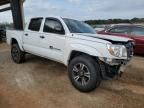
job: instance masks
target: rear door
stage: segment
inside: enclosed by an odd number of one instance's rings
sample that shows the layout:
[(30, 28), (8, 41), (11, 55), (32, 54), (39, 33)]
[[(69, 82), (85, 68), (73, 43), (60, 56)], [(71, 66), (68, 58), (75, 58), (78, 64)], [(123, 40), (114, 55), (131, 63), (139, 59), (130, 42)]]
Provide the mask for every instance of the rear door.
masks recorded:
[(142, 54), (144, 54), (144, 28), (142, 27), (133, 27), (131, 34), (132, 39), (134, 39), (136, 43), (135, 49), (135, 53)]
[(24, 49), (28, 52), (35, 54), (39, 54), (40, 52), (39, 51), (40, 43), (39, 45), (40, 39), (40, 35), (41, 37), (40, 30), (43, 18), (34, 18), (32, 19), (31, 20), (27, 28), (24, 33), (23, 39), (23, 43)]

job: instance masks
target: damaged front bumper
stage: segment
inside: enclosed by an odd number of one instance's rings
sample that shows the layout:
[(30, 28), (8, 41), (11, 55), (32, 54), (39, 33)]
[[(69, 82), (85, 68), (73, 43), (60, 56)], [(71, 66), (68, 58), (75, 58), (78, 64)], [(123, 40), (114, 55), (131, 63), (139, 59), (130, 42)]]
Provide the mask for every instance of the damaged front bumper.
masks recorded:
[(128, 60), (130, 61), (127, 61), (127, 63), (121, 65), (119, 71), (119, 73), (123, 73), (127, 67), (131, 65), (132, 64), (132, 60)]
[(99, 62), (101, 70), (101, 75), (103, 79), (110, 79), (117, 75), (117, 76), (121, 76), (124, 71), (125, 71), (126, 67), (130, 65), (131, 63), (131, 59), (122, 60), (114, 59), (100, 58), (99, 57)]

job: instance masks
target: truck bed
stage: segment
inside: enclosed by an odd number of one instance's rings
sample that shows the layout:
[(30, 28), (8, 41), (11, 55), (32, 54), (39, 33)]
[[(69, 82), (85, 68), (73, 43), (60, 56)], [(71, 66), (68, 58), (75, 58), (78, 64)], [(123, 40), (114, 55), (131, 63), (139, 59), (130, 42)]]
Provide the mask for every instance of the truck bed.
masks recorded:
[(15, 38), (21, 41), (22, 43), (22, 39), (24, 32), (25, 31), (19, 30), (7, 30), (6, 33), (6, 39), (8, 44), (10, 45), (11, 43), (11, 39), (14, 38)]

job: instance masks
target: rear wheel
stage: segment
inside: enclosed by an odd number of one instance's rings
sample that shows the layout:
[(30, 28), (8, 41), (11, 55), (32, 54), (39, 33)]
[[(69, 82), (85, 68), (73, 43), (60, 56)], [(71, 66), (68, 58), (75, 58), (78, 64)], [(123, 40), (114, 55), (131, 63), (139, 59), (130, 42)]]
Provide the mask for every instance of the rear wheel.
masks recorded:
[(11, 54), (12, 60), (16, 63), (23, 63), (25, 59), (25, 54), (22, 50), (21, 52), (21, 49), (20, 49), (18, 44), (13, 44), (11, 48)]
[(99, 86), (101, 81), (100, 72), (99, 64), (92, 58), (90, 56), (84, 55), (80, 55), (82, 56), (79, 56), (73, 59), (70, 64), (68, 70), (69, 72), (69, 76), (72, 83), (75, 88), (82, 92), (89, 92), (93, 90)]

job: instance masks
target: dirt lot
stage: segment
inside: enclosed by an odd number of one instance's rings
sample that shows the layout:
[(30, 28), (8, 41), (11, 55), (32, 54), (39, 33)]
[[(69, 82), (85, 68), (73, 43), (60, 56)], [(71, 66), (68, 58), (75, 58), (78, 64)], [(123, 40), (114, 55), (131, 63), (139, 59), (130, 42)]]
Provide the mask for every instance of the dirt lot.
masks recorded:
[(71, 85), (67, 76), (67, 71), (66, 67), (58, 63), (53, 62), (39, 57), (33, 56), (29, 56), (24, 64), (18, 65), (12, 62), (10, 56), (10, 51), (7, 45), (3, 44), (0, 44), (0, 108), (144, 108), (144, 57), (134, 57), (132, 65), (128, 67), (125, 73), (122, 78), (109, 81), (103, 81), (100, 87), (96, 90), (90, 93), (85, 94), (78, 91)]

